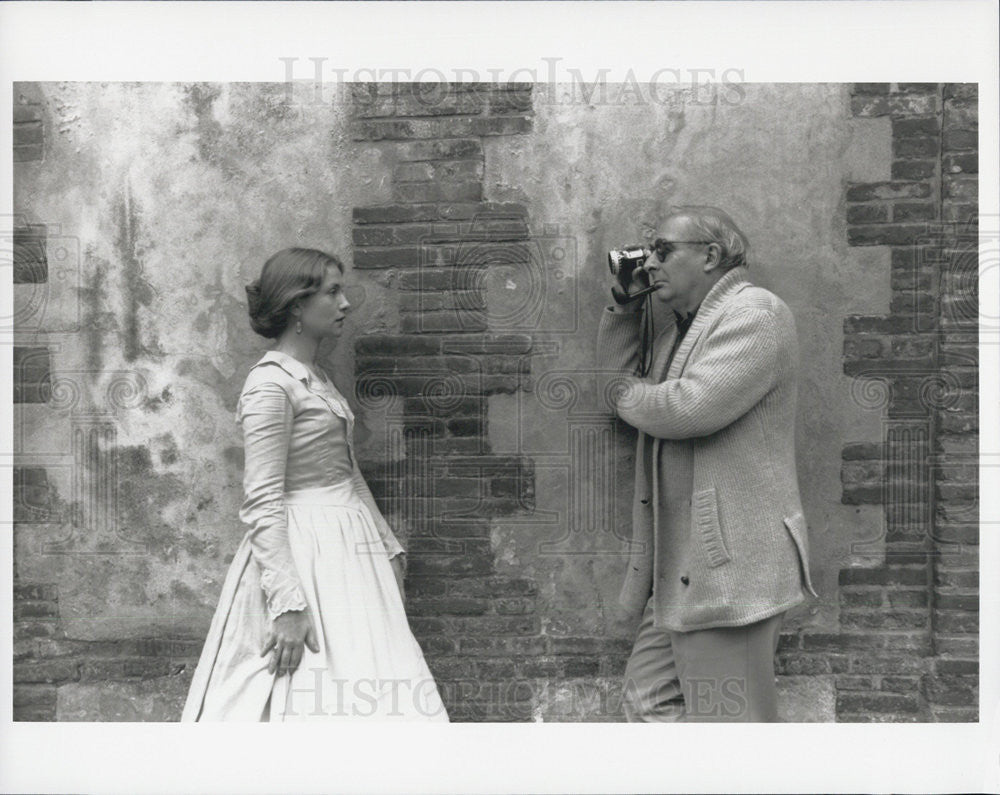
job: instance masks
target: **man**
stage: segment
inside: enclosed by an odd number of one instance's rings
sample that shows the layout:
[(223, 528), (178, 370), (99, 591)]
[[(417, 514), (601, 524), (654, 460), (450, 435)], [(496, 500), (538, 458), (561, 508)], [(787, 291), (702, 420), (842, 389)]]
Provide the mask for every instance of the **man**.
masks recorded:
[(783, 613), (804, 600), (803, 588), (816, 597), (809, 575), (807, 530), (798, 492), (794, 445), (797, 345), (793, 316), (784, 301), (748, 280), (746, 238), (727, 214), (712, 207), (690, 207), (673, 210), (662, 225), (653, 252), (643, 264), (654, 290), (649, 299), (653, 311), (670, 319), (653, 343), (651, 368), (646, 378), (632, 376), (639, 358), (641, 300), (603, 311), (597, 339), (600, 367), (624, 375), (614, 403), (618, 416), (638, 429), (633, 518), (633, 551), (619, 601), (643, 616), (625, 673), (624, 708), (629, 721), (715, 720), (776, 721), (777, 705), (773, 663)]

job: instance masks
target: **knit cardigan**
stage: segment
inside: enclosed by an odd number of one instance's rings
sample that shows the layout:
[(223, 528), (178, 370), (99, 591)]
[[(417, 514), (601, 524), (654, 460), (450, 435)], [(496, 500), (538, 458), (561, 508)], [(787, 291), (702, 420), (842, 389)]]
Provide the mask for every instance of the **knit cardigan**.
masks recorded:
[(667, 368), (667, 359), (677, 332), (673, 324), (658, 335), (653, 345), (653, 364), (647, 378), (633, 376), (639, 356), (640, 312), (605, 309), (601, 316), (597, 347), (600, 370), (620, 382), (618, 389), (606, 389), (617, 415), (638, 430), (631, 554), (619, 602), (638, 613), (653, 593), (654, 626), (676, 631), (745, 625), (775, 615), (805, 600), (803, 590), (814, 596), (808, 561), (808, 532), (799, 497), (794, 441), (798, 347), (793, 316), (784, 301), (749, 281), (745, 266), (726, 273), (709, 291)]

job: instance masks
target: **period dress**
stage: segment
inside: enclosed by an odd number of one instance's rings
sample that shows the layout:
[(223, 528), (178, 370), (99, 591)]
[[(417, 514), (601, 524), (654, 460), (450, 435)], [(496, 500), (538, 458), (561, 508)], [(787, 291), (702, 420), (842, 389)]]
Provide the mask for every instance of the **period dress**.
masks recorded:
[[(245, 442), (244, 500), (238, 516), (249, 527), (231, 563), (183, 711), (182, 721), (234, 720), (255, 721), (323, 720), (449, 720), (420, 648), (409, 627), (390, 559), (404, 551), (374, 501), (354, 459), (352, 410), (330, 381), (287, 354), (270, 350), (250, 371), (237, 406), (237, 422), (242, 424)], [(320, 651), (314, 654), (306, 645), (299, 668), (290, 676), (267, 673), (268, 656), (259, 656), (273, 619), (285, 611), (305, 608), (311, 613)]]

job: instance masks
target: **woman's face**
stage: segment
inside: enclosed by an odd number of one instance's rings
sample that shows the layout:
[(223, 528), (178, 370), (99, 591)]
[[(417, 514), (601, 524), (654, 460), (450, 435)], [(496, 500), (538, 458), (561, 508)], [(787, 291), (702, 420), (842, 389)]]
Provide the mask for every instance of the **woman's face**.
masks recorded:
[(332, 336), (339, 337), (342, 332), (346, 312), (350, 305), (344, 293), (343, 277), (338, 268), (329, 265), (325, 270), (324, 279), (318, 291), (302, 302), (300, 318), (304, 333), (317, 338)]

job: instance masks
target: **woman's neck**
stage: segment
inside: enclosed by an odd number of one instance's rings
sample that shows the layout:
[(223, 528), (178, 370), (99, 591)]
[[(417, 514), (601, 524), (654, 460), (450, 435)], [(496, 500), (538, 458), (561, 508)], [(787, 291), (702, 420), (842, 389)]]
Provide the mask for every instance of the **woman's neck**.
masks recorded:
[(318, 340), (313, 338), (294, 334), (290, 335), (286, 334), (279, 339), (276, 349), (310, 366), (315, 365), (319, 347)]

